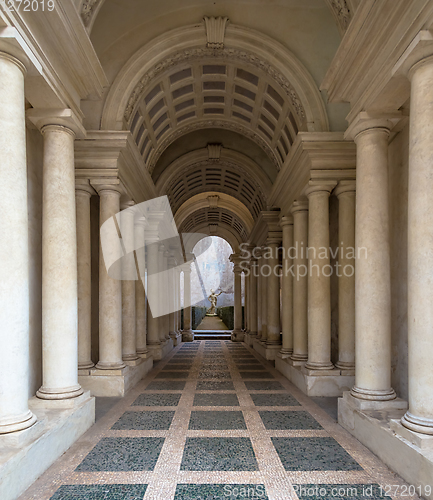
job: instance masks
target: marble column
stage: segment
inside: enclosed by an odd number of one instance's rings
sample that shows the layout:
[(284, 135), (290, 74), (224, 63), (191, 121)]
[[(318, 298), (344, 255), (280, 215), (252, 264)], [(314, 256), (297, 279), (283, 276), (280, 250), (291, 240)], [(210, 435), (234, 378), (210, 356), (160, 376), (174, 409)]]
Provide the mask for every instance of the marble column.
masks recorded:
[(257, 339), (261, 340), (262, 335), (263, 331), (262, 316), (262, 277), (261, 272), (262, 258), (263, 260), (261, 249), (257, 248), (255, 252), (257, 256), (255, 271), (257, 275), (257, 309), (256, 313), (257, 319)]
[(335, 182), (328, 183), (316, 182), (311, 181), (306, 193), (309, 199), (308, 245), (309, 249), (308, 262), (309, 266), (308, 281), (308, 360), (305, 367), (311, 370), (331, 370), (335, 367), (331, 361), (331, 291), (330, 278), (333, 271), (330, 265), (329, 206), (329, 196), (335, 186)]
[(356, 359), (355, 384), (351, 392), (354, 397), (365, 400), (384, 401), (395, 399), (396, 395), (391, 386), (391, 292), (388, 182), (388, 144), (391, 125), (388, 119), (364, 119), (362, 113), (349, 129), (348, 135), (354, 138), (357, 145), (356, 214), (356, 255), (355, 298), (356, 309), (355, 316), (355, 355)]
[(267, 263), (270, 269), (270, 273), (267, 279), (267, 345), (281, 345), (280, 324), (280, 272), (278, 253), (279, 245), (281, 241), (280, 238), (268, 238), (267, 243), (269, 258), (267, 259)]
[(432, 232), (433, 222), (432, 178), (433, 148), (433, 56), (418, 62), (410, 69), (411, 90), (409, 165), (408, 249), (408, 335), (409, 377), (409, 409), (402, 420), (402, 424), (409, 429), (422, 434), (433, 435), (433, 366), (431, 359), (433, 348), (433, 283), (432, 279), (433, 259), (433, 236)]
[[(164, 280), (165, 288), (162, 300), (166, 301), (170, 301), (170, 295), (172, 291), (170, 287), (170, 277), (168, 261), (170, 253), (166, 248), (163, 254), (164, 276), (165, 282)], [(170, 339), (170, 313), (164, 315), (164, 332), (166, 340)]]
[(250, 290), (249, 301), (250, 311), (249, 315), (250, 321), (250, 337), (257, 337), (258, 330), (257, 325), (258, 316), (257, 315), (258, 311), (257, 300), (257, 283), (258, 279), (257, 274), (257, 260), (252, 257), (250, 268)]
[(143, 280), (146, 276), (145, 238), (145, 233), (146, 221), (144, 217), (138, 217), (135, 222), (134, 230), (135, 240), (136, 256), (140, 275), (135, 283), (135, 296), (136, 318), (136, 351), (138, 355), (145, 355), (149, 352), (147, 346), (147, 306), (146, 295)]
[(294, 222), (294, 248), (293, 263), (295, 276), (293, 280), (293, 352), (291, 359), (295, 362), (305, 362), (308, 358), (308, 264), (307, 257), (308, 235), (308, 202), (297, 202), (293, 204), (291, 211)]
[(267, 325), (268, 320), (267, 307), (268, 280), (267, 275), (267, 259), (265, 256), (266, 249), (262, 246), (262, 255), (260, 264), (261, 286), (261, 332), (260, 341), (266, 343), (268, 334)]
[(249, 333), (249, 309), (250, 311), (249, 304), (249, 262), (247, 272), (244, 272), (244, 291), (245, 289), (244, 296), (244, 329), (245, 333)]
[(291, 270), (293, 263), (293, 217), (282, 217), (280, 223), (282, 229), (283, 245), (282, 280), (282, 344), (281, 355), (290, 356), (293, 352), (293, 277)]
[[(159, 268), (159, 246), (157, 237), (153, 239), (146, 238), (147, 252), (147, 292), (148, 296), (159, 296), (160, 290), (159, 292), (158, 280), (149, 279), (149, 275), (156, 272)], [(161, 344), (159, 336), (159, 322), (160, 318), (152, 316), (152, 312), (149, 306), (148, 313), (148, 346), (160, 346)]]
[(168, 260), (169, 275), (168, 277), (169, 283), (169, 287), (168, 287), (170, 307), (172, 311), (169, 315), (169, 336), (176, 339), (176, 306), (177, 308), (176, 299), (176, 261), (173, 252), (170, 253)]
[(184, 317), (183, 319), (184, 323), (183, 334), (187, 335), (192, 336), (192, 318), (191, 295), (191, 263), (187, 263), (183, 265), (184, 277)]
[(48, 124), (42, 127), (41, 132), (44, 138), (43, 170), (42, 267), (42, 338), (43, 360), (43, 384), (36, 395), (41, 399), (55, 400), (75, 398), (84, 392), (78, 382), (78, 311), (77, 264), (77, 234), (76, 219), (74, 147), (75, 134), (72, 129), (59, 125)]
[[(160, 273), (159, 277), (160, 285), (158, 288), (159, 295), (159, 299), (161, 303), (166, 301), (166, 297), (167, 289), (165, 282), (165, 274), (166, 273), (162, 274), (166, 268), (164, 263), (165, 257), (164, 259), (165, 247), (162, 243), (161, 245), (160, 243), (158, 251), (158, 268)], [(166, 339), (166, 335), (169, 332), (166, 332), (166, 315), (162, 315), (158, 318), (159, 324), (159, 339), (161, 343), (165, 343)]]
[[(122, 284), (120, 280), (114, 279), (108, 275), (102, 252), (102, 247), (100, 244), (99, 289), (99, 361), (95, 367), (101, 370), (113, 370), (125, 368), (125, 364), (122, 359)], [(99, 181), (91, 181), (92, 186), (97, 190), (100, 197), (100, 225), (102, 226), (106, 221), (115, 216), (120, 212), (120, 203), (121, 189), (118, 181), (111, 184), (103, 184), (103, 180)]]
[(338, 294), (339, 328), (338, 334), (339, 344), (339, 359), (335, 366), (342, 370), (354, 370), (355, 366), (355, 254), (355, 223), (356, 185), (355, 181), (341, 181), (335, 190), (335, 194), (338, 198), (339, 202), (339, 249), (338, 262), (339, 266), (338, 277)]
[(3, 45), (0, 49), (0, 179), (0, 203), (2, 214), (2, 234), (8, 236), (0, 239), (0, 331), (0, 351), (2, 355), (2, 373), (0, 379), (0, 434), (5, 434), (29, 428), (36, 422), (36, 418), (28, 408), (29, 376), (29, 271), (28, 238), (27, 181), (24, 87), (24, 80), (26, 69), (23, 63), (15, 57), (4, 52)]
[[(135, 294), (136, 284), (136, 280), (130, 280), (132, 276), (137, 275), (135, 256), (133, 252), (125, 256), (122, 261), (122, 357), (124, 361), (134, 361), (138, 359), (136, 347), (137, 332), (136, 327), (136, 299)], [(135, 231), (134, 224), (135, 220), (134, 201), (122, 204), (120, 217), (121, 231), (122, 239), (126, 248), (135, 248)]]
[(77, 245), (78, 311), (78, 368), (83, 370), (92, 368), (94, 364), (91, 359), (91, 234), (90, 211), (90, 202), (91, 196), (96, 193), (87, 181), (76, 181), (75, 193), (76, 201), (77, 233)]
[(176, 331), (175, 329), (176, 334), (180, 334), (181, 332), (181, 296), (180, 285), (181, 269), (182, 268), (178, 267), (175, 270), (175, 287), (176, 301), (176, 305), (177, 309), (175, 315), (176, 327)]

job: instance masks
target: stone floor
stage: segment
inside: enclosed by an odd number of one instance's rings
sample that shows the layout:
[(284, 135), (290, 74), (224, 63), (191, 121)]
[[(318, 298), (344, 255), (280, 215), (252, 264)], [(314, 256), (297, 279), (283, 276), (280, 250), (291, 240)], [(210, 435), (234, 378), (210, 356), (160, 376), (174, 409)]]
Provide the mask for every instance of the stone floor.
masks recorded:
[[(398, 499), (392, 493), (392, 486), (405, 484), (362, 445), (339, 426), (327, 412), (293, 386), (268, 363), (244, 345), (221, 341), (197, 341), (178, 346), (168, 357), (157, 364), (144, 380), (119, 401), (99, 402), (100, 409), (98, 422), (19, 499), (56, 500), (162, 500), (267, 499), (272, 500), (303, 499)], [(411, 500), (419, 497), (407, 495), (404, 499)]]
[(196, 330), (213, 331), (223, 330), (224, 331), (229, 331), (222, 319), (217, 316), (204, 316), (204, 317), (201, 322), (196, 328)]

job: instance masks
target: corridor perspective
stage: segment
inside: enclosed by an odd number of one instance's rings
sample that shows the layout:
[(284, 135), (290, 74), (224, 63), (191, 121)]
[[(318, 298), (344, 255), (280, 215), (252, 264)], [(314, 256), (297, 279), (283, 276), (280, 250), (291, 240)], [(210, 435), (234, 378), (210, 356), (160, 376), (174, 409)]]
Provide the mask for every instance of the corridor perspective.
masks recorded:
[(292, 500), (361, 500), (433, 498), (433, 0), (0, 0), (0, 500), (147, 500), (245, 498)]
[(302, 500), (330, 499), (415, 499), (419, 496), (409, 494), (408, 486), (356, 440), (341, 428), (329, 415), (292, 385), (268, 363), (242, 344), (208, 340), (182, 344), (106, 414), (22, 496), (20, 500), (190, 500), (254, 499), (284, 500), (295, 498), (294, 493)]

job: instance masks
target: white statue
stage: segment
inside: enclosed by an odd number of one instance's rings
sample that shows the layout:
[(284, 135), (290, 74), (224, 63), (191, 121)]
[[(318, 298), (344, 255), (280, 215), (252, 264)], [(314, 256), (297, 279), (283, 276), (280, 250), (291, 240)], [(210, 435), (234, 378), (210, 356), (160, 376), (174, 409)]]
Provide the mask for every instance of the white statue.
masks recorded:
[(216, 311), (217, 301), (218, 296), (226, 292), (222, 291), (217, 294), (211, 288), (211, 293), (208, 298), (211, 304), (211, 306), (207, 312), (206, 315), (211, 316), (211, 315), (214, 316), (216, 315)]

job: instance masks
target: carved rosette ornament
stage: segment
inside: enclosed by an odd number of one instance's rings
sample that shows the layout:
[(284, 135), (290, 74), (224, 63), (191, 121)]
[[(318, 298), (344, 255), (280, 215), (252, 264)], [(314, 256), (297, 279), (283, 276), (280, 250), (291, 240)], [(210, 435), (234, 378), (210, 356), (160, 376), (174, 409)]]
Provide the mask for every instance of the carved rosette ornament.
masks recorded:
[(128, 123), (136, 106), (150, 83), (163, 72), (172, 67), (185, 62), (200, 59), (220, 59), (225, 60), (238, 61), (252, 65), (264, 72), (278, 84), (284, 91), (289, 98), (293, 108), (301, 121), (304, 122), (306, 117), (305, 110), (299, 97), (291, 84), (284, 75), (283, 75), (266, 61), (253, 54), (246, 51), (230, 48), (226, 48), (219, 50), (215, 50), (211, 48), (196, 48), (175, 53), (171, 56), (160, 62), (142, 77), (132, 92), (129, 99), (125, 110), (124, 117)]
[(102, 0), (84, 0), (81, 7), (81, 17), (85, 26), (88, 27), (90, 24), (97, 7), (101, 1)]
[(351, 19), (351, 13), (348, 5), (346, 0), (331, 0), (331, 4), (337, 15), (338, 20), (341, 27), (343, 31), (346, 31), (350, 23)]

